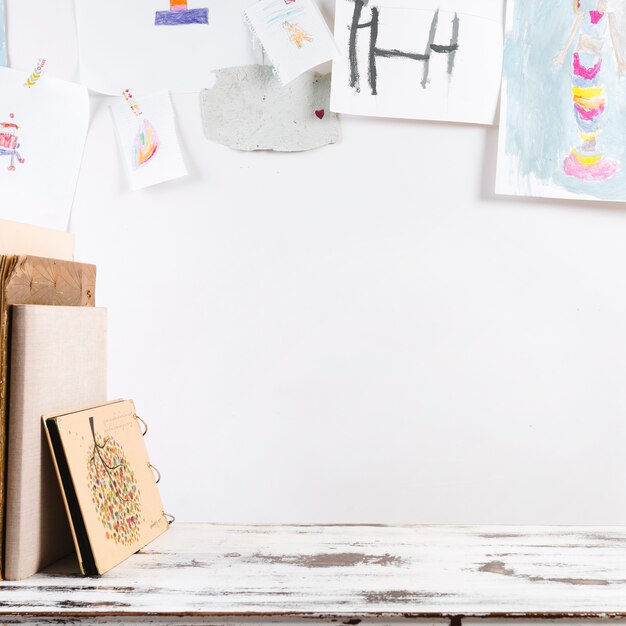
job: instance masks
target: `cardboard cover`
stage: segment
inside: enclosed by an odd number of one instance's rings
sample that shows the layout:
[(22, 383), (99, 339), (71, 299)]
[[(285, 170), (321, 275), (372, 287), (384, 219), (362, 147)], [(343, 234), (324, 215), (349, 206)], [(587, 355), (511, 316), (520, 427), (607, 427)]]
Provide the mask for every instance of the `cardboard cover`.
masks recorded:
[(68, 413), (45, 415), (43, 419), (73, 535), (81, 571), (88, 575), (101, 575), (145, 546), (168, 529), (168, 522), (150, 463), (141, 427), (132, 401), (120, 400)]
[(40, 257), (47, 257), (61, 260), (72, 261), (74, 257), (75, 238), (72, 233), (4, 220), (0, 220), (0, 255), (32, 255)]

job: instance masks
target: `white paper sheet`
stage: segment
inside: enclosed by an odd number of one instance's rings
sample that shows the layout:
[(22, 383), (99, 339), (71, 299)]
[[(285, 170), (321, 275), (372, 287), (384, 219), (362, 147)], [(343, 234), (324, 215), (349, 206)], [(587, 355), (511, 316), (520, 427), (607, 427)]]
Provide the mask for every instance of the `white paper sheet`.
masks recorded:
[(0, 0), (0, 66), (7, 66), (8, 64), (6, 33), (5, 6), (5, 0)]
[(47, 60), (46, 75), (51, 77), (78, 83), (80, 79), (78, 71), (79, 67), (78, 48), (75, 21), (74, 0), (4, 0), (5, 8), (9, 65), (13, 69), (31, 71), (39, 57), (43, 57)]
[(118, 137), (121, 155), (127, 171), (131, 188), (136, 190), (187, 175), (187, 171), (177, 135), (173, 106), (168, 92), (160, 92), (147, 97), (138, 96), (136, 100), (142, 114), (138, 116), (134, 114), (126, 101), (121, 98), (111, 106), (111, 110)]
[(335, 35), (342, 56), (333, 63), (331, 111), (350, 114), (490, 124), (495, 122), (501, 76), (502, 56), (503, 0), (336, 0)]
[(0, 67), (0, 217), (16, 221), (64, 230), (67, 226), (77, 182), (89, 121), (89, 102), (87, 90), (82, 86), (52, 78), (44, 73), (33, 88), (24, 87), (30, 73)]
[[(139, 93), (151, 93), (166, 89), (172, 92), (198, 92), (205, 87), (207, 73), (211, 70), (229, 66), (261, 62), (261, 52), (253, 47), (250, 34), (243, 20), (243, 11), (251, 0), (188, 0), (187, 11), (170, 11), (170, 0), (109, 0), (102, 2), (91, 0), (76, 0), (76, 12), (81, 62), (81, 82), (95, 91), (116, 96), (130, 84)], [(182, 19), (175, 25), (156, 25), (157, 14), (170, 13), (172, 17), (190, 15), (189, 24)], [(202, 23), (202, 13), (205, 8), (208, 23)]]
[(260, 0), (246, 9), (245, 13), (249, 26), (262, 45), (269, 59), (274, 66), (281, 83), (285, 85), (307, 70), (327, 61), (334, 57), (337, 51), (332, 35), (314, 0)]

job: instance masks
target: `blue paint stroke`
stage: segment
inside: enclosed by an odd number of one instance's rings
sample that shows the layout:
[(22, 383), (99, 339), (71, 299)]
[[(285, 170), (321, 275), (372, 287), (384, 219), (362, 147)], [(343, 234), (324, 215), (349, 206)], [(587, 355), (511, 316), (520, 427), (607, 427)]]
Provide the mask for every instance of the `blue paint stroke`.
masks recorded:
[(171, 11), (157, 11), (155, 17), (155, 25), (170, 25), (193, 24), (208, 24), (208, 8), (200, 8), (196, 9)]
[(272, 13), (266, 17), (266, 24), (270, 26), (278, 22), (282, 23), (286, 18), (300, 15), (306, 12), (301, 6), (295, 6), (295, 4), (287, 4), (282, 0), (277, 0), (269, 4), (262, 9), (266, 13)]
[(8, 60), (7, 47), (6, 36), (5, 15), (4, 0), (0, 0), (0, 66), (8, 66)]
[(269, 17), (266, 21), (267, 25), (271, 25), (279, 21), (283, 22), (282, 21), (288, 17), (292, 17), (304, 13), (303, 9), (299, 8), (287, 10), (275, 14)]
[(589, 195), (603, 200), (626, 200), (626, 77), (619, 81), (615, 59), (608, 33), (603, 52), (602, 80), (607, 100), (606, 110), (602, 118), (602, 131), (597, 142), (601, 152), (608, 157), (620, 161), (622, 170), (606, 181), (586, 181), (564, 174), (562, 161), (579, 142), (573, 108), (571, 90), (572, 84), (571, 61), (574, 43), (561, 67), (554, 67), (553, 59), (560, 51), (575, 20), (572, 0), (517, 0), (514, 5), (513, 26), (505, 41), (504, 74), (507, 80), (507, 103), (505, 152), (517, 158), (520, 193), (531, 194), (530, 182), (533, 175), (545, 183), (555, 185), (572, 193)]

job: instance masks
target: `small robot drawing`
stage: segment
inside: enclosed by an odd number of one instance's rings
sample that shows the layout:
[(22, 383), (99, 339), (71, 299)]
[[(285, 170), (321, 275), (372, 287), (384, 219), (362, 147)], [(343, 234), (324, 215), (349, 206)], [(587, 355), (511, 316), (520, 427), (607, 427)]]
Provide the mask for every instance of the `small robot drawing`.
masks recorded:
[(16, 159), (18, 164), (23, 164), (25, 160), (18, 151), (20, 145), (17, 133), (19, 126), (13, 122), (14, 115), (11, 112), (10, 116), (11, 122), (0, 122), (0, 156), (10, 156), (10, 164), (7, 169), (10, 171), (14, 171), (16, 169), (15, 164)]

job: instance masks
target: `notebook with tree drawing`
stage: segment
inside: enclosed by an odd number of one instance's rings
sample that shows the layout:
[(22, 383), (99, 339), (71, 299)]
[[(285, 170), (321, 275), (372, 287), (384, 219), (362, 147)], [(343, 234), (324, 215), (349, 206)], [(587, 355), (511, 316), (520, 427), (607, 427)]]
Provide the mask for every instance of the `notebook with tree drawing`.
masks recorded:
[(75, 411), (42, 416), (64, 499), (82, 573), (89, 575), (100, 575), (117, 565), (152, 541), (168, 528), (168, 523), (146, 448), (141, 426), (132, 401), (120, 400)]

